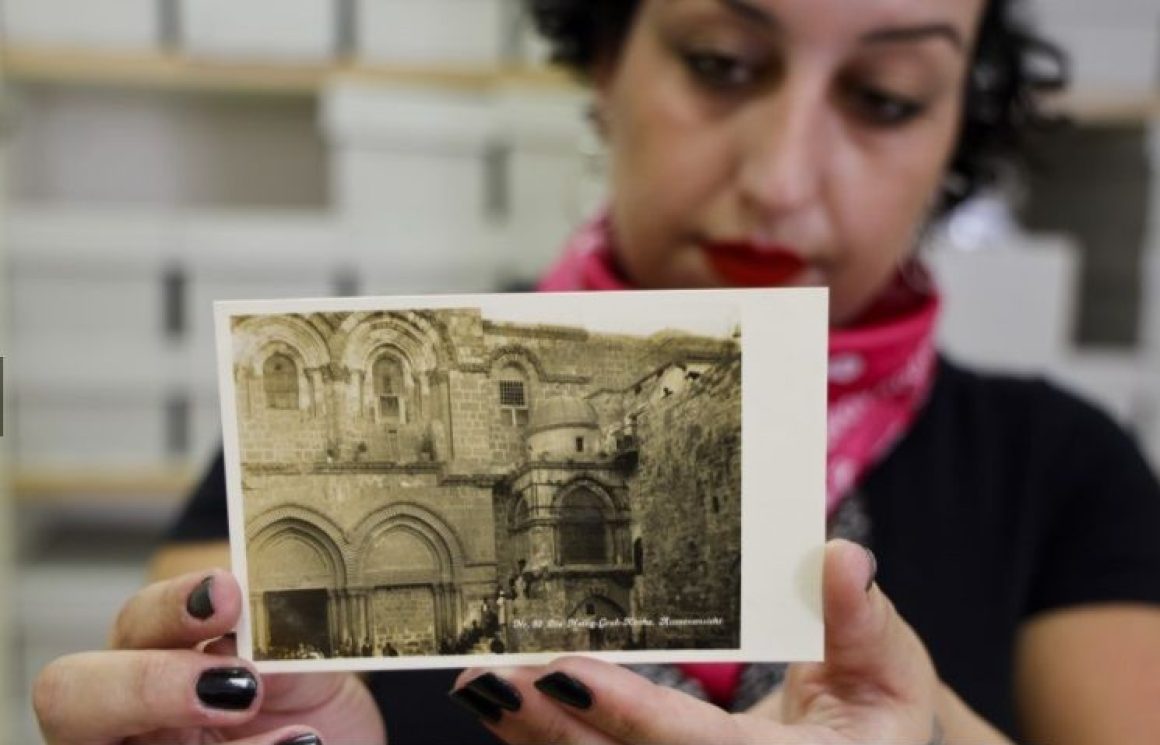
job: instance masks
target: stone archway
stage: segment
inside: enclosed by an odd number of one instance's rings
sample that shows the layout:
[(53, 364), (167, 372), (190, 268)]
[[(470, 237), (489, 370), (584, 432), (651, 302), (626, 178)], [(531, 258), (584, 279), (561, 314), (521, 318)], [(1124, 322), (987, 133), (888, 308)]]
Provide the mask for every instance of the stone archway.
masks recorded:
[(375, 648), (382, 649), (388, 643), (399, 652), (407, 654), (433, 654), (438, 650), (441, 641), (458, 633), (463, 604), (460, 583), (463, 566), (463, 555), (458, 538), (436, 514), (417, 505), (397, 504), (375, 512), (364, 523), (366, 527), (357, 539), (357, 581), (368, 600), (367, 632)]
[(247, 556), (250, 587), (251, 619), (256, 657), (285, 658), (307, 653), (328, 656), (333, 654), (338, 626), (335, 602), (336, 593), (345, 582), (346, 572), (341, 550), (324, 529), (301, 517), (284, 517), (268, 523), (250, 542)]

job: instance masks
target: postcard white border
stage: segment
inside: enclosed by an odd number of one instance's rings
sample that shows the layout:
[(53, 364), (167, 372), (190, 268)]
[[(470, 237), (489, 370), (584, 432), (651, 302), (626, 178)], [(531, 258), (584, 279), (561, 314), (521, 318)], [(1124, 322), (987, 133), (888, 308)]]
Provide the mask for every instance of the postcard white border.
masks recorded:
[(571, 317), (575, 326), (586, 326), (586, 315), (631, 317), (641, 313), (686, 317), (698, 307), (736, 308), (742, 329), (742, 584), (740, 649), (517, 653), (497, 655), (443, 655), (301, 660), (257, 660), (254, 665), (263, 673), (447, 668), (541, 664), (567, 654), (584, 654), (619, 663), (651, 663), (713, 661), (814, 661), (822, 659), (823, 643), (821, 572), (825, 527), (826, 397), (828, 294), (824, 288), (791, 288), (768, 290), (718, 290), (404, 296), (215, 302), (214, 309), (233, 571), (245, 596), (238, 631), (239, 656), (253, 658), (230, 317), (244, 315), (479, 307), (486, 319), (491, 312), (507, 317), (524, 313), (528, 319)]

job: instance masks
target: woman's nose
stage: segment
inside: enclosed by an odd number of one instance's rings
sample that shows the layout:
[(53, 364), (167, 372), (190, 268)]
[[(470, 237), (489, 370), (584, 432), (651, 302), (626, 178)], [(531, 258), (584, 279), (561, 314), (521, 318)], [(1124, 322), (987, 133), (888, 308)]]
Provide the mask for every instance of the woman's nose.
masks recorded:
[(810, 205), (818, 196), (825, 172), (827, 155), (834, 156), (827, 142), (824, 93), (787, 82), (786, 86), (755, 105), (746, 115), (743, 125), (741, 161), (739, 175), (741, 192), (749, 207), (766, 218), (800, 210)]

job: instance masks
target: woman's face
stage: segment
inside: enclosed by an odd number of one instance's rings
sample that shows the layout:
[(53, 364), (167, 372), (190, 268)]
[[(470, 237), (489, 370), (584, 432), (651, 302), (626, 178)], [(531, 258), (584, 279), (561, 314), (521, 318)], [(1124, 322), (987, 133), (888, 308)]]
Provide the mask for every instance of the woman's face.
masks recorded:
[(965, 77), (985, 0), (644, 0), (619, 57), (598, 75), (597, 102), (611, 154), (612, 219), (624, 272), (644, 287), (704, 287), (762, 285), (829, 285), (833, 324), (852, 321), (880, 291), (909, 252), (935, 198), (957, 138)]

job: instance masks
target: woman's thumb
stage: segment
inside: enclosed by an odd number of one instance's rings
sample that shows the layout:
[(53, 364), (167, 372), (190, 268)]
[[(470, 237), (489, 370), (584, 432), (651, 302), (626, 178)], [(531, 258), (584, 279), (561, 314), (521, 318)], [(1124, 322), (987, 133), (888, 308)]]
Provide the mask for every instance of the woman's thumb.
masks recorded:
[(846, 540), (834, 540), (827, 545), (824, 565), (825, 677), (840, 685), (844, 682), (858, 688), (871, 687), (891, 697), (911, 702), (928, 696), (935, 678), (933, 667), (923, 645), (909, 625), (901, 618), (890, 601), (874, 582), (877, 566), (874, 555), (867, 549)]

